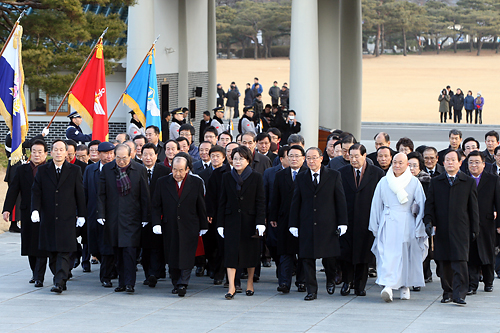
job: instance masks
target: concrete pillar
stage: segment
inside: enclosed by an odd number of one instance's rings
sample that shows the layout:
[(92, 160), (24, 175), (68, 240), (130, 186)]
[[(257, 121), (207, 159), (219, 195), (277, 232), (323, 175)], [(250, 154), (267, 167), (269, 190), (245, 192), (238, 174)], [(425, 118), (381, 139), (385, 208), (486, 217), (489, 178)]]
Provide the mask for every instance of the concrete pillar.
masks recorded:
[(319, 124), (323, 127), (331, 129), (337, 129), (341, 127), (341, 70), (340, 63), (341, 59), (340, 46), (340, 31), (341, 27), (340, 8), (340, 0), (318, 0), (318, 26), (319, 48), (319, 86)]
[(216, 68), (217, 70), (216, 62), (217, 58), (216, 35), (216, 7), (215, 0), (208, 0), (208, 43), (207, 49), (208, 55), (208, 94), (207, 98), (208, 102), (208, 111), (217, 106), (216, 105), (216, 95), (217, 73)]
[(361, 135), (362, 86), (362, 15), (361, 0), (341, 0), (341, 80), (342, 84), (341, 89), (341, 126), (342, 130), (350, 132), (359, 140)]
[(188, 90), (188, 49), (187, 26), (186, 16), (187, 12), (186, 9), (186, 0), (179, 0), (178, 15), (178, 22), (179, 26), (178, 31), (179, 44), (178, 57), (179, 70), (178, 83), (178, 107), (188, 107), (188, 99), (189, 95)]
[(302, 124), (300, 134), (304, 136), (306, 147), (317, 146), (318, 142), (319, 116), (319, 93), (318, 89), (319, 75), (318, 40), (318, 6), (317, 1), (305, 0), (294, 0), (292, 4), (291, 27), (290, 66), (290, 108), (297, 112), (297, 118)]

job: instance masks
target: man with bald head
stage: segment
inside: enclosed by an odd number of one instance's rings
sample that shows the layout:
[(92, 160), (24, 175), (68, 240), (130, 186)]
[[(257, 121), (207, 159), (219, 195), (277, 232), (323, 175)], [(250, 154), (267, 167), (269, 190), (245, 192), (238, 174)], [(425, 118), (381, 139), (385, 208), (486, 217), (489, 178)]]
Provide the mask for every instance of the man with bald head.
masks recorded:
[(391, 143), (389, 134), (384, 132), (378, 132), (374, 137), (375, 151), (367, 155), (367, 159), (368, 157), (376, 166), (380, 167), (380, 166), (377, 160), (377, 153), (379, 148), (382, 147), (388, 147), (391, 155), (391, 159), (397, 152), (391, 149), (390, 147)]
[(374, 193), (371, 207), (369, 227), (375, 238), (371, 251), (376, 255), (377, 269), (377, 278), (376, 283), (384, 287), (380, 295), (384, 301), (389, 302), (393, 301), (393, 289), (400, 289), (400, 298), (407, 301), (410, 297), (409, 286), (421, 287), (425, 286), (422, 261), (427, 257), (428, 242), (423, 222), (425, 199), (423, 188), (417, 178), (413, 177), (408, 166), (407, 154), (399, 153), (394, 156), (393, 162), (386, 175), (379, 182)]

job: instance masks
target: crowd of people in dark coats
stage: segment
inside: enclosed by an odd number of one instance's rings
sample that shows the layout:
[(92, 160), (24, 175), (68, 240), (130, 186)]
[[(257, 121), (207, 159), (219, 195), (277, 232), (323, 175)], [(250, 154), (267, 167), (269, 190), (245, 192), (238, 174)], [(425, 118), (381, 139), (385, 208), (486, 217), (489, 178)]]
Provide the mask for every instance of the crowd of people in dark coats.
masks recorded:
[(473, 123), (473, 111), (474, 113), (474, 124), (482, 124), (482, 113), (484, 105), (484, 99), (479, 91), (474, 99), (472, 90), (468, 91), (466, 97), (460, 88), (457, 89), (455, 94), (449, 85), (446, 88), (442, 90), (438, 98), (441, 123), (446, 123), (447, 115), (448, 114), (450, 120), (453, 118), (454, 123), (459, 123), (462, 119), (462, 112), (465, 108), (466, 116), (466, 123)]
[[(485, 292), (492, 292), (495, 274), (500, 275), (500, 257), (497, 253), (500, 228), (497, 211), (500, 206), (500, 150), (498, 133), (492, 130), (485, 135), (486, 150), (480, 151), (480, 142), (474, 138), (463, 139), (460, 130), (449, 131), (449, 148), (439, 151), (430, 146), (415, 147), (410, 138), (400, 138), (393, 151), (389, 135), (382, 132), (374, 136), (376, 151), (369, 154), (352, 134), (337, 129), (328, 136), (324, 152), (316, 147), (307, 147), (303, 137), (296, 133), (283, 134), (279, 128), (270, 126), (259, 133), (248, 131), (234, 138), (231, 133), (207, 130), (197, 148), (194, 144), (195, 128), (184, 123), (179, 130), (179, 138), (163, 142), (159, 140), (160, 130), (154, 126), (146, 127), (146, 136), (138, 135), (131, 140), (124, 132), (111, 142), (62, 140), (52, 141), (50, 149), (42, 136), (29, 141), (30, 160), (15, 167), (4, 204), (3, 218), (10, 221), (19, 195), (21, 211), (21, 254), (28, 257), (35, 287), (43, 287), (47, 261), (54, 276), (51, 292), (60, 293), (68, 289), (71, 273), (81, 263), (84, 273), (92, 270), (91, 262), (100, 263), (99, 280), (104, 288), (113, 288), (113, 280), (118, 278), (115, 292), (135, 293), (138, 265), (142, 266), (144, 276), (143, 285), (153, 288), (168, 276), (173, 284), (172, 293), (181, 297), (186, 295), (193, 268), (196, 275), (228, 288), (225, 299), (233, 299), (238, 292), (251, 296), (256, 292), (254, 282), (260, 281), (261, 269), (275, 263), (277, 279), (267, 283), (277, 283), (277, 292), (289, 293), (294, 284), (308, 302), (317, 298), (316, 260), (321, 258), (326, 276), (326, 292), (331, 295), (341, 283), (340, 294), (365, 296), (367, 279), (378, 275), (372, 245), (378, 236), (368, 228), (376, 190), (388, 172), (393, 172), (392, 163), (397, 157), (399, 168), (417, 178), (427, 198), (424, 206), (411, 209), (425, 226), (425, 244), (430, 243), (419, 269), (426, 284), (433, 282), (431, 260), (435, 260), (443, 291), (443, 303), (465, 304), (465, 296), (476, 294), (481, 281)], [(419, 293), (421, 285), (411, 289)]]

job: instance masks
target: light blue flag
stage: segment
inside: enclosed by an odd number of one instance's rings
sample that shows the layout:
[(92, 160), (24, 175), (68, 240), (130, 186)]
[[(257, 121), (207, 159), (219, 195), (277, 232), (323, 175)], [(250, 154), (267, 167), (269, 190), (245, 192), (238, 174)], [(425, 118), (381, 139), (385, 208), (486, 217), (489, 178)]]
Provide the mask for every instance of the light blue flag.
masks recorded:
[(146, 127), (152, 125), (157, 126), (160, 130), (161, 134), (161, 112), (159, 108), (158, 85), (157, 81), (155, 61), (154, 50), (151, 56), (151, 63), (149, 71), (149, 77), (146, 114)]

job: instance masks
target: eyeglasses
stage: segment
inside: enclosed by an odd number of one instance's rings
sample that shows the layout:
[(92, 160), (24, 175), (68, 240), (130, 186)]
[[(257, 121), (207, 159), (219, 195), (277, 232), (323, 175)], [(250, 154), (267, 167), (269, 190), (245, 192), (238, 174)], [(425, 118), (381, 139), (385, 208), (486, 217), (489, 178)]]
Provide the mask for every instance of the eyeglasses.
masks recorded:
[(314, 161), (320, 159), (320, 157), (318, 156), (314, 156), (316, 157), (307, 157), (306, 160), (309, 161)]
[(470, 161), (468, 162), (470, 166), (477, 166), (481, 164), (482, 164), (482, 162), (476, 161), (472, 161), (468, 160)]
[(298, 158), (303, 157), (303, 155), (288, 155), (288, 158), (291, 159), (300, 159)]

